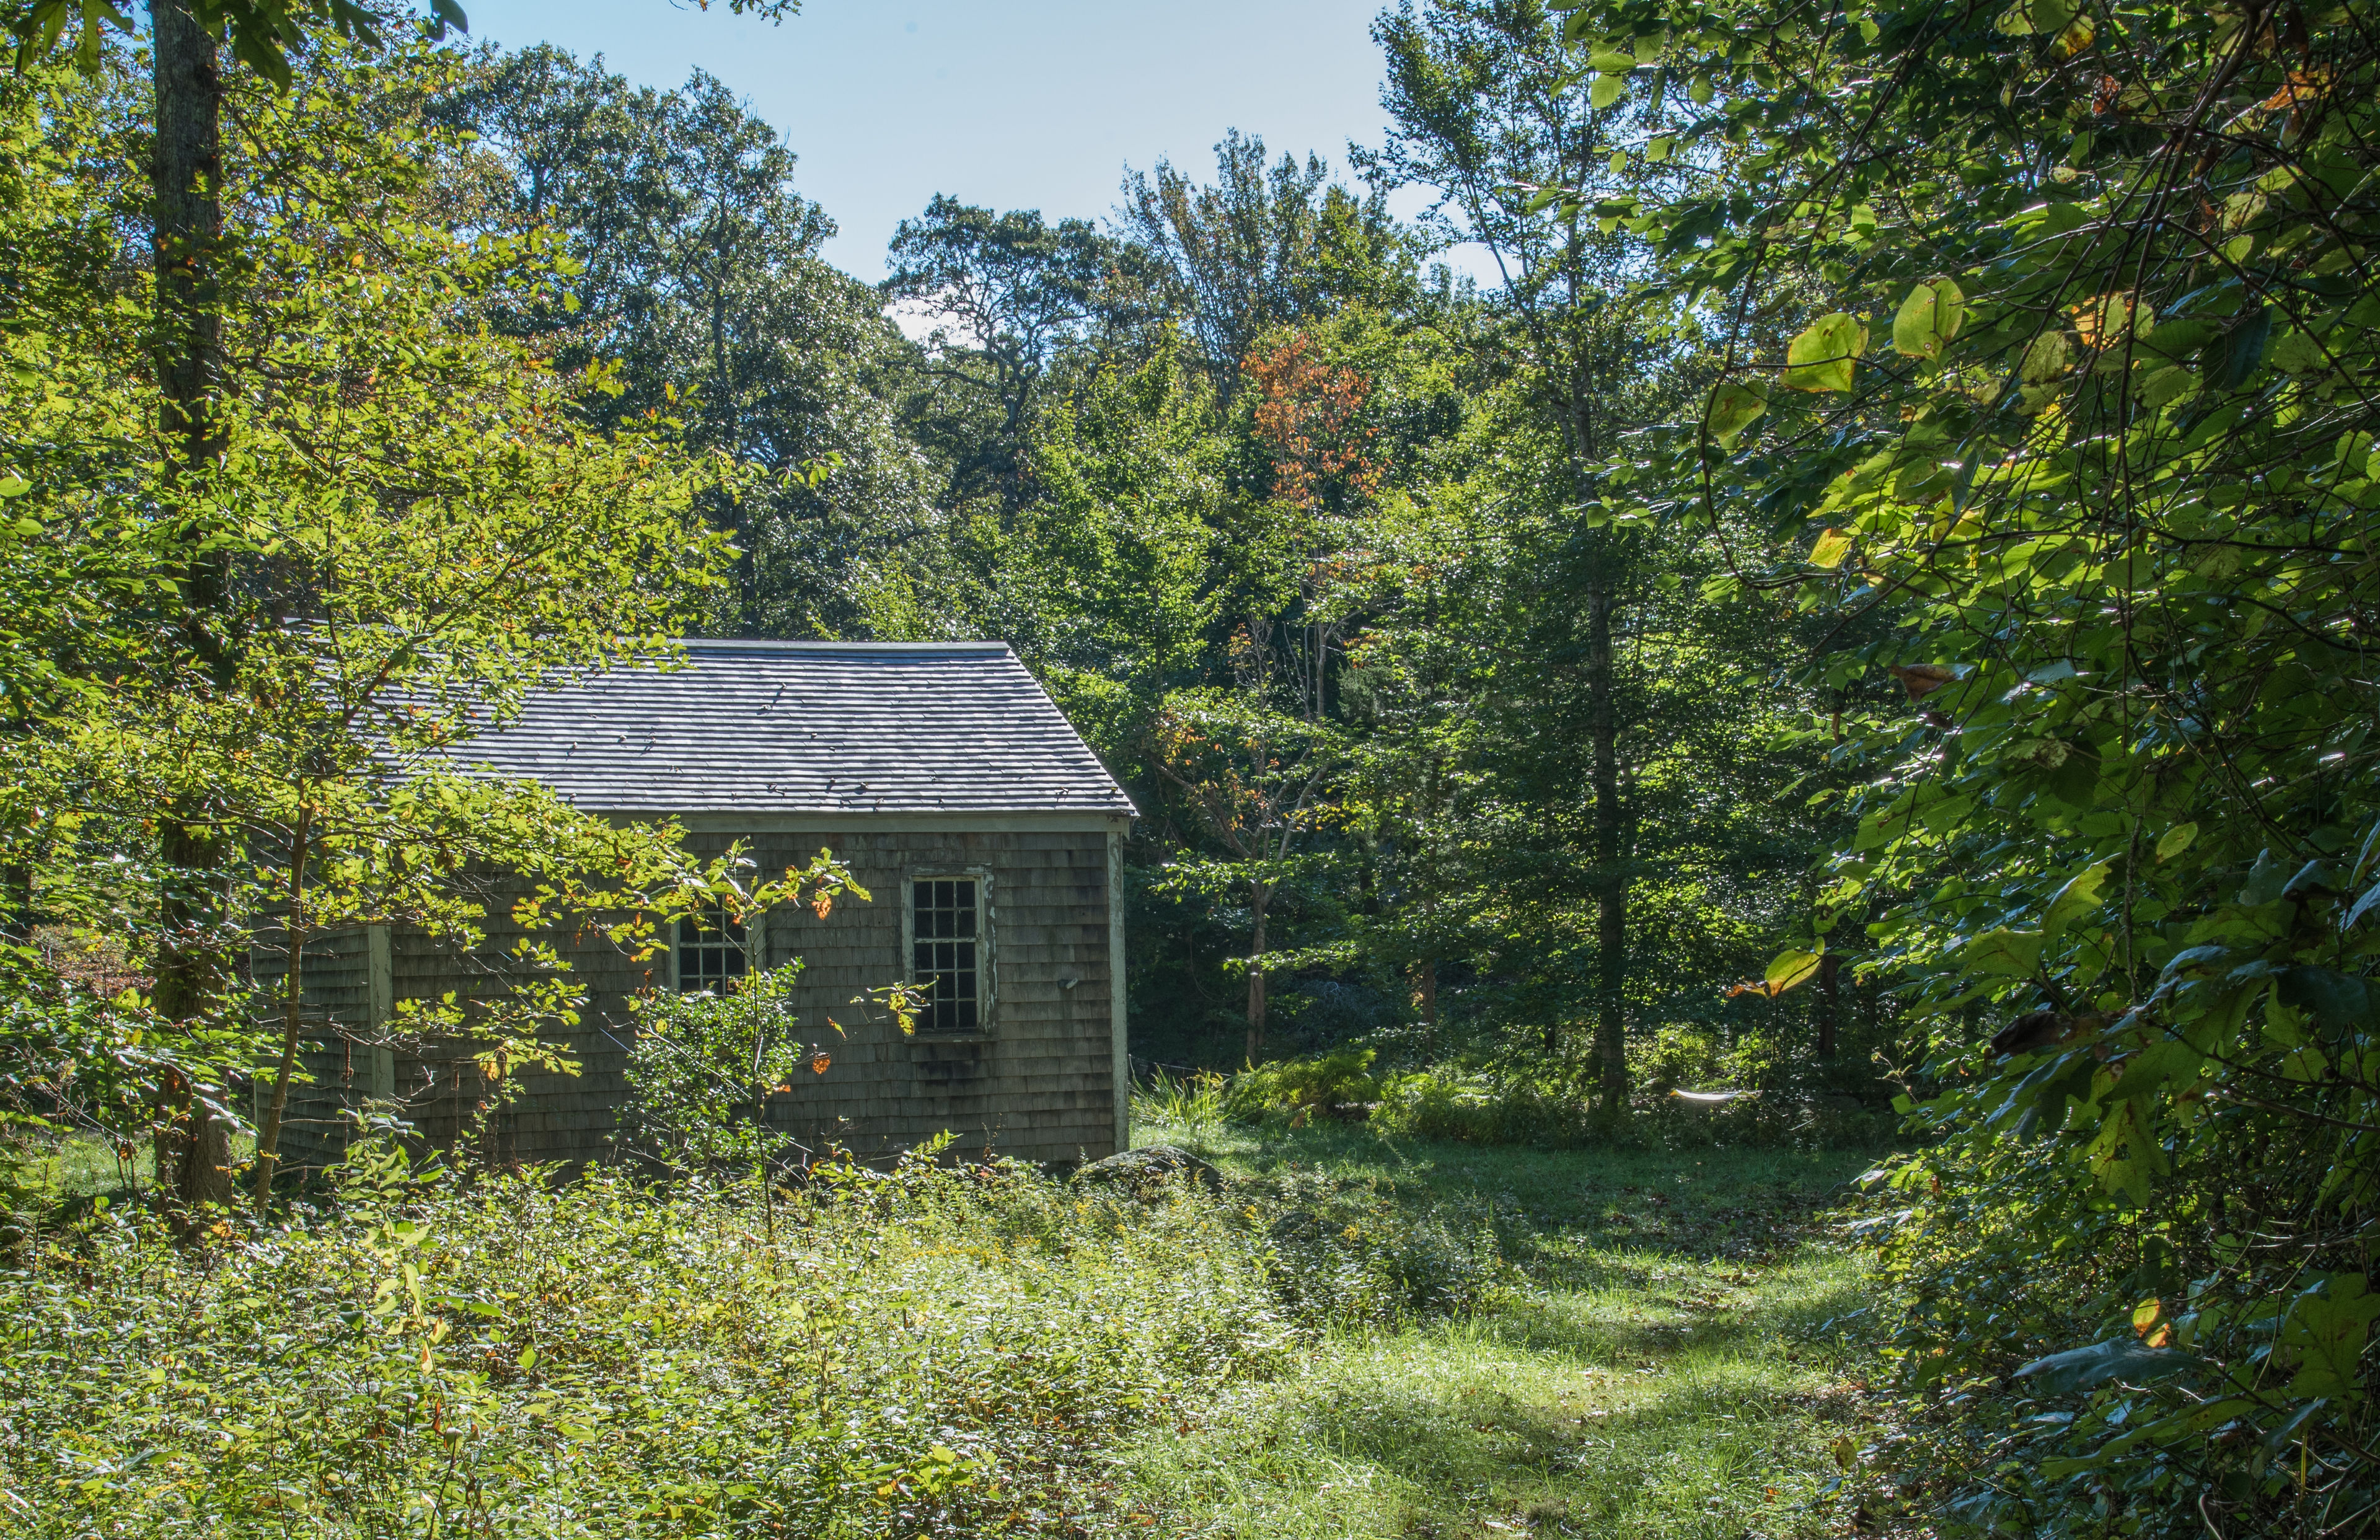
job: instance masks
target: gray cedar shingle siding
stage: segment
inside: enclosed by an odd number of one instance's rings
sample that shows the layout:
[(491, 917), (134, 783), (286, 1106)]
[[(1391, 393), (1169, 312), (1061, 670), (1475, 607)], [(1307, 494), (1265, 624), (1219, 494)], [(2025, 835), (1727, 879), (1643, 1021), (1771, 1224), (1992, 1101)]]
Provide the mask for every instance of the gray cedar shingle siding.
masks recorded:
[[(534, 694), (517, 724), (471, 742), (462, 758), (488, 773), (545, 782), (590, 812), (682, 817), (697, 854), (714, 855), (739, 837), (763, 872), (805, 863), (824, 846), (847, 862), (874, 902), (842, 901), (823, 921), (806, 909), (772, 911), (750, 939), (755, 966), (803, 960), (796, 1032), (832, 1061), (771, 1102), (771, 1121), (807, 1142), (880, 1158), (950, 1131), (960, 1147), (1061, 1162), (1111, 1153), (1123, 1135), (1115, 850), (1133, 804), (1003, 644), (688, 643), (682, 669), (613, 671)], [(323, 1046), (307, 1060), (319, 1083), (293, 1096), (292, 1163), (334, 1153), (337, 1110), (390, 1085), (428, 1143), (449, 1144), (468, 1130), (483, 1089), (460, 1049), (398, 1049), (375, 1067), (364, 1044), (374, 1020), (366, 939), (343, 937), (309, 954), (308, 1013), (323, 1023)], [(488, 1154), (501, 1159), (583, 1161), (612, 1153), (636, 992), (669, 982), (666, 953), (640, 964), (600, 941), (571, 950), (572, 967), (589, 996), (577, 1028), (560, 1035), (583, 1068), (577, 1077), (532, 1074), (487, 1131)], [(984, 1030), (969, 1035), (904, 1037), (881, 1008), (852, 1000), (905, 976), (901, 926), (911, 876), (975, 870), (988, 873), (996, 1000)], [(493, 916), (486, 946), (469, 959), (403, 931), (382, 941), (384, 994), (420, 999), (500, 993), (508, 927)], [(258, 956), (260, 984), (278, 973), (278, 958)]]

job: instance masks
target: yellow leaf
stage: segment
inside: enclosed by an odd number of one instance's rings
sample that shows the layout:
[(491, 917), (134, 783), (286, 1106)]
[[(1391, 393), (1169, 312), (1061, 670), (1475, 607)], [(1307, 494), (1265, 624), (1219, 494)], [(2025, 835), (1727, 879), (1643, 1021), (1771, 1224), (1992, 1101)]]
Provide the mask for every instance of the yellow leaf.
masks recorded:
[(1810, 558), (1812, 564), (1822, 568), (1832, 570), (1840, 567), (1850, 551), (1854, 537), (1851, 533), (1830, 527), (1824, 530), (1814, 546)]

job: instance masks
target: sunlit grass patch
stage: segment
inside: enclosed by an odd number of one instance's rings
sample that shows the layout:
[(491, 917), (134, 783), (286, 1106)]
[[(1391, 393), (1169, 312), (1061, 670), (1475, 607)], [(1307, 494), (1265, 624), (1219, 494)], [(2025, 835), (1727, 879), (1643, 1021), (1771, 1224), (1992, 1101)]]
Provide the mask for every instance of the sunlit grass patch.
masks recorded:
[(1864, 1444), (1859, 1364), (1839, 1325), (1864, 1302), (1860, 1269), (1812, 1221), (1864, 1162), (1857, 1153), (1524, 1151), (1426, 1145), (1330, 1127), (1302, 1130), (1160, 1129), (1254, 1182), (1285, 1182), (1303, 1170), (1365, 1183), (1416, 1207), (1481, 1201), (1494, 1207), (1512, 1276), (1481, 1308), (1458, 1317), (1332, 1335), (1285, 1377), (1233, 1387), (1203, 1418), (1148, 1436), (1126, 1454), (1126, 1466), (1184, 1535), (1485, 1538), (1511, 1534), (1786, 1540), (1844, 1533), (1838, 1441)]
[[(135, 1195), (148, 1189), (154, 1181), (153, 1150), (145, 1141), (119, 1146), (99, 1135), (77, 1134), (61, 1135), (39, 1135), (30, 1141), (14, 1162), (13, 1176), (34, 1197), (58, 1201), (103, 1195), (111, 1197)], [(253, 1153), (254, 1135), (243, 1133), (231, 1137), (231, 1157), (235, 1164), (244, 1164)]]
[(1625, 1286), (1524, 1297), (1472, 1319), (1335, 1338), (1294, 1376), (1237, 1389), (1191, 1433), (1158, 1435), (1134, 1453), (1134, 1469), (1186, 1523), (1242, 1536), (1482, 1535), (1501, 1533), (1702, 1536), (1813, 1536), (1832, 1532), (1821, 1498), (1839, 1470), (1829, 1451), (1856, 1402), (1830, 1394), (1845, 1367), (1831, 1349), (1791, 1333), (1816, 1308), (1851, 1300), (1857, 1285), (1846, 1259), (1823, 1255), (1776, 1269), (1742, 1300), (1735, 1324), (1715, 1330), (1708, 1312)]

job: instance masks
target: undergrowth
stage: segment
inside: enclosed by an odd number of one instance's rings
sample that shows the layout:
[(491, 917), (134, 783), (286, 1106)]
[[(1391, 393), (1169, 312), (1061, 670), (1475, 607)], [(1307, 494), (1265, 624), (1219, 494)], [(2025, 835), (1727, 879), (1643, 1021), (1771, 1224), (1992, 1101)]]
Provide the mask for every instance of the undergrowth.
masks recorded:
[(1579, 1091), (1445, 1064), (1398, 1074), (1376, 1074), (1372, 1049), (1343, 1049), (1312, 1058), (1270, 1061), (1228, 1076), (1216, 1072), (1155, 1073), (1135, 1088), (1135, 1122), (1143, 1125), (1203, 1130), (1274, 1121), (1291, 1126), (1357, 1119), (1388, 1136), (1479, 1145), (1564, 1150), (1680, 1150), (1725, 1147), (1873, 1148), (1895, 1135), (1900, 1117), (1881, 1103), (1822, 1086), (1776, 1085), (1715, 1105), (1655, 1092), (1607, 1115)]
[(833, 1165), (766, 1198), (751, 1183), (640, 1186), (616, 1173), (445, 1175), (376, 1151), (344, 1170), (337, 1192), (263, 1230), (225, 1225), (197, 1246), (173, 1242), (135, 1200), (80, 1198), (22, 1228), (0, 1287), (0, 1506), (28, 1536), (750, 1536), (1167, 1535), (1181, 1540), (1483, 1540), (1507, 1534), (1721, 1540), (1900, 1533), (1929, 1499), (1859, 1373), (1859, 1264), (1825, 1240), (1820, 1216), (1862, 1158), (1830, 1151), (1575, 1152), (1421, 1143), (1330, 1120), (1293, 1129), (1272, 1121), (1149, 1127), (1145, 1138), (1188, 1144), (1221, 1172), (1108, 1187), (1012, 1163), (951, 1169), (917, 1157), (889, 1173)]
[(415, 1172), (386, 1152), (345, 1171), (335, 1210), (260, 1234), (223, 1230), (200, 1250), (178, 1246), (133, 1207), (98, 1205), (69, 1228), (29, 1236), (18, 1268), (0, 1279), (0, 1365), (9, 1385), (0, 1483), (25, 1534), (941, 1536), (1009, 1525), (1058, 1535), (1137, 1528), (1131, 1498), (1099, 1472), (1094, 1454), (1129, 1431), (1182, 1418), (1225, 1386), (1278, 1372), (1327, 1319), (1386, 1321), (1476, 1300), (1496, 1274), (1493, 1236), (1425, 1219), (1342, 1185), (1221, 1197), (1189, 1184), (1114, 1196), (1012, 1164), (954, 1170), (913, 1159), (890, 1175), (831, 1167), (799, 1193), (685, 1185), (664, 1196), (601, 1171), (565, 1186), (522, 1175), (455, 1180)]

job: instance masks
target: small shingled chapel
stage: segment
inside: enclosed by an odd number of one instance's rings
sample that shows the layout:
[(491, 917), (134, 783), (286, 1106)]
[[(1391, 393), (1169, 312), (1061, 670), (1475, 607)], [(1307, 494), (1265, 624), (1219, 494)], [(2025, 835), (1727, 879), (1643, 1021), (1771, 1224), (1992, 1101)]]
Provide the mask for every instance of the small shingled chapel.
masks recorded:
[[(957, 1148), (1058, 1163), (1098, 1158), (1128, 1146), (1121, 847), (1135, 805), (1004, 643), (686, 642), (679, 665), (591, 673), (533, 690), (517, 720), (469, 745), (468, 758), (486, 773), (544, 782), (582, 809), (621, 819), (676, 817), (700, 857), (741, 841), (761, 871), (779, 870), (832, 849), (873, 897), (836, 904), (828, 918), (772, 913), (740, 925), (720, 914), (679, 921), (664, 952), (638, 964), (605, 943), (565, 950), (589, 999), (565, 1046), (583, 1066), (578, 1075), (534, 1074), (485, 1131), (490, 1155), (514, 1161), (600, 1161), (613, 1149), (636, 993), (650, 988), (714, 989), (747, 972), (804, 961), (794, 1009), (803, 1037), (832, 1043), (832, 1068), (769, 1104), (769, 1122), (806, 1143), (878, 1159), (950, 1132)], [(468, 1060), (391, 1040), (395, 1001), (485, 988), (492, 967), (403, 929), (378, 927), (310, 949), (305, 1008), (322, 1025), (290, 1110), (290, 1157), (300, 1164), (335, 1155), (357, 1110), (395, 1107), (431, 1146), (457, 1139), (478, 1110)], [(929, 1007), (907, 1035), (883, 1011), (854, 1013), (853, 997), (895, 981), (931, 985)]]

